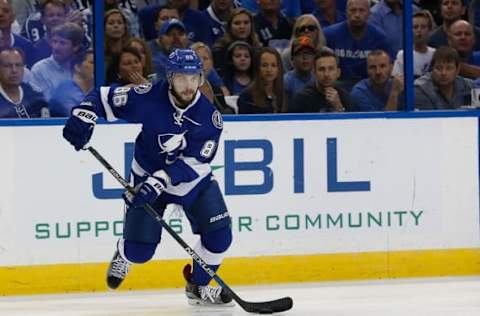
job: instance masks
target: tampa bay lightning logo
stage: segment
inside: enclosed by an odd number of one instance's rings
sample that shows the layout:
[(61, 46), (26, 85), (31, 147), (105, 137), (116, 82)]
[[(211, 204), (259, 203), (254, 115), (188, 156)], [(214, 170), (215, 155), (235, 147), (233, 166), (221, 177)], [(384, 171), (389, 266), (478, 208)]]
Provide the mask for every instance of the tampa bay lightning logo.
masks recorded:
[(158, 143), (161, 150), (161, 153), (172, 153), (179, 150), (183, 150), (186, 146), (186, 140), (184, 136), (186, 132), (179, 134), (170, 134), (172, 133), (158, 135)]

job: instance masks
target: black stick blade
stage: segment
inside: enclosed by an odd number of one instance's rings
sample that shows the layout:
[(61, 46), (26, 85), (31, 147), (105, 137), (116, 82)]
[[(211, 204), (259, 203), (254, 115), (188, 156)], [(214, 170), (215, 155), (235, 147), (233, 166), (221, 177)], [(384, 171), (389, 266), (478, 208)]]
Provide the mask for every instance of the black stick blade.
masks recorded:
[(237, 301), (242, 308), (246, 311), (250, 313), (265, 314), (269, 314), (281, 312), (286, 311), (292, 308), (293, 304), (293, 299), (289, 297), (285, 297), (276, 300), (264, 302), (252, 302), (240, 301), (242, 302)]

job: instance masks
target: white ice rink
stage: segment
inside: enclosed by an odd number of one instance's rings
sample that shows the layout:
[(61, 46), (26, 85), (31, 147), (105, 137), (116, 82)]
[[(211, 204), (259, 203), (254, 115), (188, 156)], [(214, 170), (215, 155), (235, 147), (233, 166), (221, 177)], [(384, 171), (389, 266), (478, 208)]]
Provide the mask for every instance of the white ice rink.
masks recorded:
[[(390, 316), (399, 315), (415, 316), (420, 315), (458, 315), (467, 316), (480, 315), (480, 277), (471, 277), (467, 278), (449, 278), (352, 282), (306, 283), (293, 285), (258, 287), (232, 287), (242, 298), (249, 301), (274, 299), (289, 295), (293, 298), (294, 306), (292, 310), (277, 315), (305, 316), (342, 315), (386, 315)], [(231, 308), (210, 308), (192, 307), (187, 305), (182, 290), (170, 290), (123, 292), (12, 297), (0, 297), (0, 315), (36, 316), (85, 315), (134, 315), (144, 316), (148, 315), (163, 316), (167, 315), (178, 316), (226, 316), (249, 315), (238, 306)]]

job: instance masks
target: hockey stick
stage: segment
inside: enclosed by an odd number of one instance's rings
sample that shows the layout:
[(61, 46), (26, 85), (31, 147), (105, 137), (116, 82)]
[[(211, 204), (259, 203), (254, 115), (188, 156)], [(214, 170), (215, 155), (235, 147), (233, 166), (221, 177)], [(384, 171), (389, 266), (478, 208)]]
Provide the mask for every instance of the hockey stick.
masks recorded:
[[(268, 314), (290, 310), (293, 305), (293, 301), (291, 297), (286, 297), (271, 301), (261, 302), (248, 302), (241, 299), (207, 264), (161, 217), (158, 213), (149, 203), (144, 206), (145, 211), (161, 225), (184, 249), (208, 274), (211, 277), (225, 290), (229, 293), (238, 304), (246, 311), (251, 313)], [(87, 149), (113, 176), (126, 190), (133, 194), (136, 194), (133, 188), (91, 145)]]

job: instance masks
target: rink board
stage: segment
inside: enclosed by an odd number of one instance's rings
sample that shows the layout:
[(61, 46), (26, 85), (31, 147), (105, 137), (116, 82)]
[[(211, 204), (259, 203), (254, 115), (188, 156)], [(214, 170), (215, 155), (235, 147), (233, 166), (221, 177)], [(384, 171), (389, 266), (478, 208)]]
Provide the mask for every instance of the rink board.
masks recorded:
[[(431, 117), (433, 118), (306, 119), (227, 121), (214, 164), (214, 174), (223, 190), (233, 221), (234, 241), (220, 274), (231, 284), (245, 284), (326, 280), (480, 274), (478, 117)], [(0, 294), (46, 293), (76, 291), (105, 291), (104, 279), (107, 263), (113, 253), (115, 241), (121, 234), (123, 211), (120, 187), (88, 152), (76, 153), (61, 137), (61, 126), (59, 122), (40, 126), (0, 126), (0, 143), (2, 147), (0, 166), (3, 180), (0, 184)], [(166, 234), (153, 262), (135, 267), (124, 288), (182, 287), (181, 270), (189, 256)], [(92, 143), (121, 174), (125, 174), (131, 160), (132, 143), (140, 127), (126, 124), (98, 125)], [(184, 215), (168, 209), (165, 219), (192, 246), (196, 242)]]

